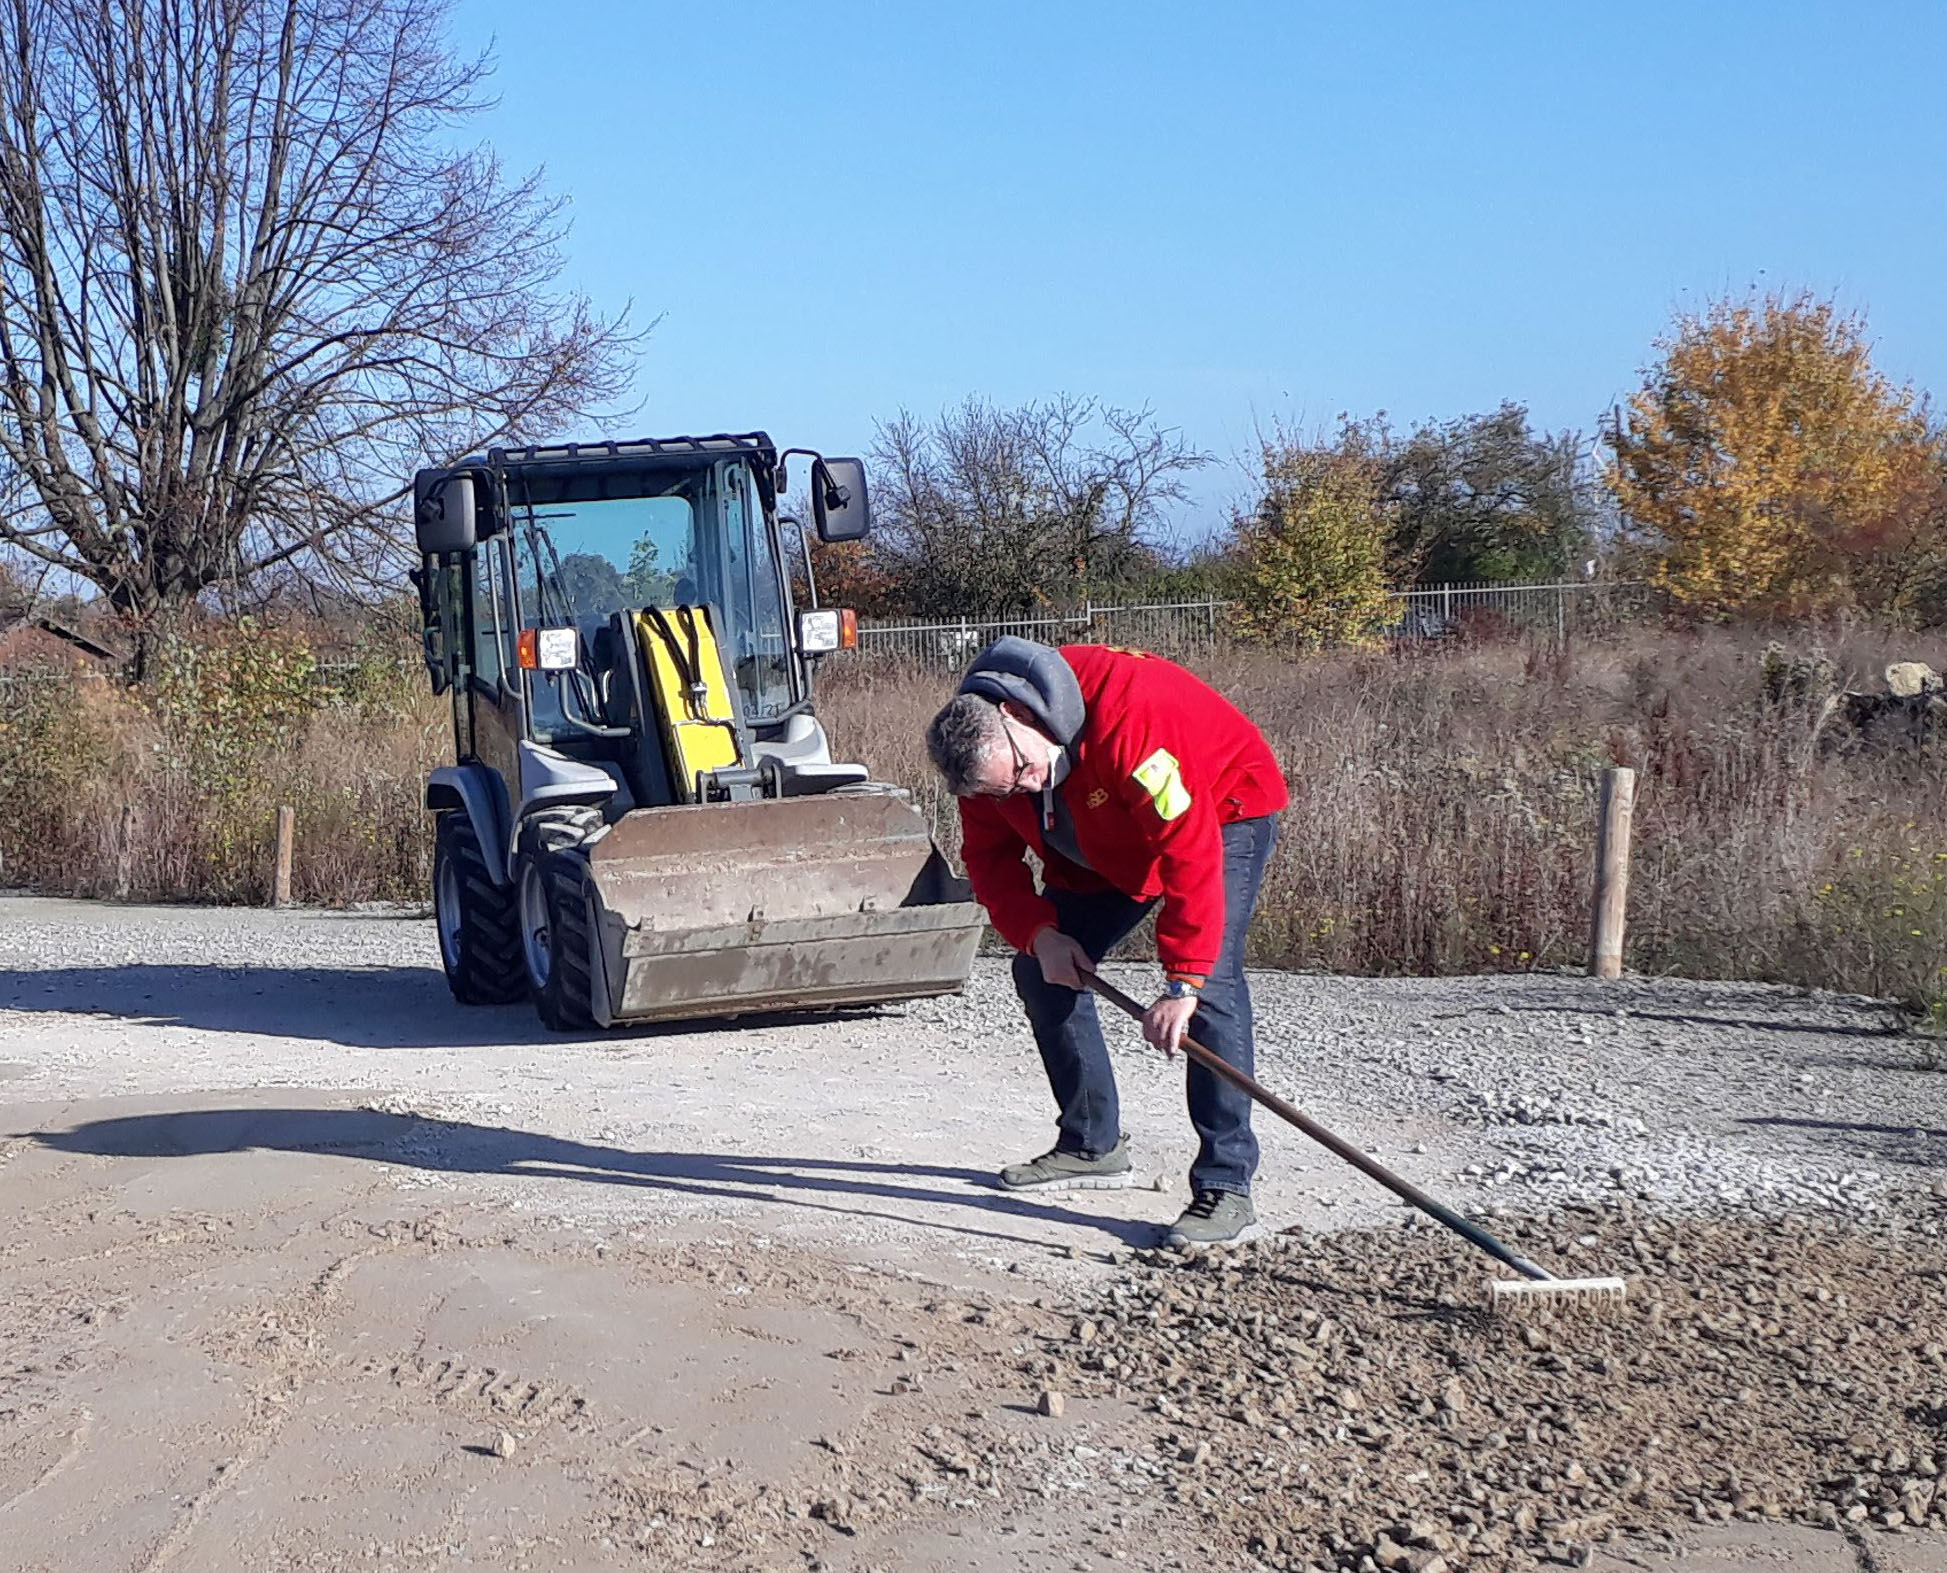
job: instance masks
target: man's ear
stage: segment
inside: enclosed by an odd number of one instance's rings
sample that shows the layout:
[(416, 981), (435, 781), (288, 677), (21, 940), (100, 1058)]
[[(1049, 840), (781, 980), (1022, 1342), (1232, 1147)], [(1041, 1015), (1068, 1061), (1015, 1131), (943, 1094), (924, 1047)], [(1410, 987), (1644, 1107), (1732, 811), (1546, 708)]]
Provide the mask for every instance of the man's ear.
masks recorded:
[(1027, 736), (1050, 747), (1054, 746), (1053, 739), (1042, 722), (1028, 706), (1012, 699), (1001, 702), (1002, 713), (1024, 728)]

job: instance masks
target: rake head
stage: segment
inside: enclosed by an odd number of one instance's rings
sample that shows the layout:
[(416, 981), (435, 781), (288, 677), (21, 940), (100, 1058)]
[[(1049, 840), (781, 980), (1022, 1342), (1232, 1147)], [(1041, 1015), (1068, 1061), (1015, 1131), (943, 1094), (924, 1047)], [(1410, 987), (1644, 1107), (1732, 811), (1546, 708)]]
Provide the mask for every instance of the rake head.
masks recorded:
[(1626, 1293), (1625, 1281), (1618, 1276), (1570, 1279), (1549, 1278), (1545, 1279), (1497, 1280), (1489, 1282), (1489, 1309), (1495, 1313), (1514, 1314), (1546, 1309), (1581, 1307), (1597, 1311), (1621, 1301)]

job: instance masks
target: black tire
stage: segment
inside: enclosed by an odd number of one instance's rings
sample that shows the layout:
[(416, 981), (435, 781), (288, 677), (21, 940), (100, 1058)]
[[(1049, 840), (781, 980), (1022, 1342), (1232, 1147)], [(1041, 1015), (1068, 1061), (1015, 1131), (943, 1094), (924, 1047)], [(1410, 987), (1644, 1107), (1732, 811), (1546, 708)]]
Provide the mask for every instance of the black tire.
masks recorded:
[(437, 822), (434, 874), (435, 913), (442, 960), (451, 992), (459, 1003), (467, 1005), (508, 1004), (523, 998), (528, 988), (522, 961), (515, 888), (494, 885), (469, 816), (463, 811), (442, 813)]
[(592, 883), (586, 853), (578, 842), (585, 825), (545, 821), (532, 826), (523, 837), (518, 916), (524, 975), (542, 1023), (554, 1031), (584, 1031), (596, 1026), (592, 1008), (595, 933)]

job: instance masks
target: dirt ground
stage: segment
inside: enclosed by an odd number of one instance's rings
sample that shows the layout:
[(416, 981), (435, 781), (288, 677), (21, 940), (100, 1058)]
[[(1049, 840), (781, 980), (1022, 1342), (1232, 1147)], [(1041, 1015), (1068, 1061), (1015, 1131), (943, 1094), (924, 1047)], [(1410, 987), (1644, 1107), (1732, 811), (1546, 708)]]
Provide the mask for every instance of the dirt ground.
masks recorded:
[[(1539, 1551), (1409, 1543), (1327, 1544), (1324, 1517), (1224, 1516), (1212, 1503), (1281, 1489), (1220, 1468), (1247, 1424), (1211, 1398), (1181, 1421), (1156, 1408), (1168, 1378), (1216, 1360), (1218, 1325), (1146, 1322), (1075, 1358), (1078, 1322), (1180, 1270), (1146, 1250), (1181, 1204), (1190, 1139), (1175, 1071), (1115, 1037), (1137, 1163), (1172, 1188), (1021, 1199), (992, 1189), (994, 1166), (1047, 1145), (1047, 1091), (997, 965), (983, 962), (970, 997), (840, 1016), (560, 1039), (522, 1010), (460, 1011), (444, 993), (428, 923), (403, 917), (119, 908), (8, 897), (0, 905), (0, 1569), (630, 1568), (1061, 1569), (1395, 1564), (1416, 1573), (1539, 1554), (1611, 1567), (1947, 1569), (1947, 1532), (1867, 1516), (1835, 1531), (1705, 1502), (1675, 1540), (1585, 1535)], [(1424, 1182), (1483, 1210), (1529, 1217), (1576, 1205), (1702, 1229), (1800, 1214), (1861, 1247), (1859, 1273), (1893, 1251), (1931, 1286), (1946, 1254), (1947, 1080), (1869, 1004), (1744, 987), (1555, 979), (1379, 981), (1258, 979), (1264, 1078)], [(1391, 1272), (1421, 1272), (1430, 1243), (1293, 1133), (1265, 1126), (1259, 1206), (1275, 1228), (1386, 1227), (1404, 1242)], [(1908, 1480), (1947, 1416), (1928, 1331), (1886, 1327), (1888, 1368)], [(1443, 1347), (1381, 1272), (1360, 1346), (1404, 1361)], [(1278, 1279), (1275, 1252), (1222, 1298), (1315, 1313), (1359, 1282)], [(1403, 1481), (1452, 1445), (1452, 1428), (1404, 1409), (1378, 1444)], [(1292, 1425), (1285, 1443), (1309, 1468), (1373, 1441)], [(1849, 1480), (1859, 1436), (1805, 1442)], [(1651, 1285), (1678, 1278), (1652, 1254), (1621, 1267)], [(1786, 1227), (1780, 1277), (1812, 1271)], [(1898, 1439), (1875, 1439), (1875, 1491)], [(1453, 1283), (1479, 1283), (1455, 1246)]]

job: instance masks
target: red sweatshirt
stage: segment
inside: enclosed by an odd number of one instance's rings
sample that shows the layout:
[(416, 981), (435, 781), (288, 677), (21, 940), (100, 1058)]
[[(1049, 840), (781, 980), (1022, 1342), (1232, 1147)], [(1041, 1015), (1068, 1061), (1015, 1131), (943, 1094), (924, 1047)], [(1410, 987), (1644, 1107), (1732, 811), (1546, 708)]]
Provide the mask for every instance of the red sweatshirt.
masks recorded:
[(1043, 861), (1045, 885), (1081, 892), (1115, 889), (1136, 900), (1163, 899), (1157, 926), (1158, 955), (1169, 975), (1202, 982), (1216, 966), (1225, 926), (1222, 826), (1279, 812), (1289, 800), (1285, 781), (1265, 737), (1239, 710), (1191, 673), (1160, 657), (1099, 646), (1075, 645), (1060, 648), (1080, 684), (1087, 716), (1081, 736), (1068, 748), (1072, 769), (1057, 790), (1073, 819), (1076, 846), (1091, 867), (1084, 868), (1048, 847), (1042, 835), (1042, 794), (960, 798), (964, 859), (974, 891), (1002, 938), (1025, 952), (1041, 927), (1058, 922), (1052, 904), (1038, 892), (1023, 853), (1031, 850)]

